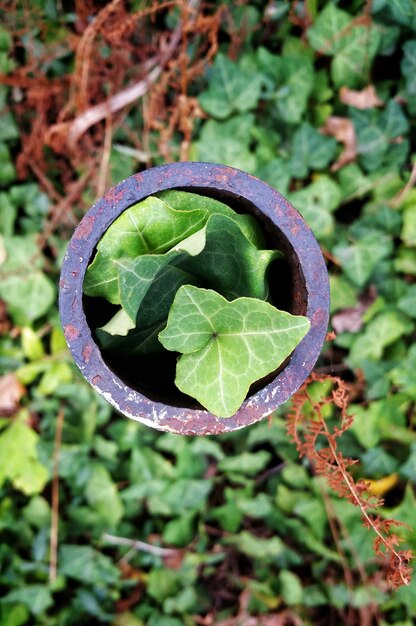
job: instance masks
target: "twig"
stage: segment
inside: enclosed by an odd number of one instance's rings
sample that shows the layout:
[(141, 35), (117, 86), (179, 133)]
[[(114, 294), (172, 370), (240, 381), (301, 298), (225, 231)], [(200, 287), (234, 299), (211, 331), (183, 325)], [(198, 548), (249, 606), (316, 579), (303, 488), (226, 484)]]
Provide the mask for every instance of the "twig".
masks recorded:
[(56, 580), (57, 572), (58, 535), (59, 517), (59, 464), (62, 434), (64, 419), (64, 409), (61, 405), (57, 418), (53, 456), (53, 468), (52, 491), (52, 510), (50, 536), (50, 549), (49, 580), (51, 584)]
[[(72, 184), (66, 197), (52, 208), (51, 213), (51, 218), (44, 231), (39, 239), (39, 248), (42, 248), (46, 245), (49, 238), (54, 231), (57, 225), (60, 221), (63, 214), (75, 201), (82, 190), (86, 182), (91, 175), (91, 168), (89, 167), (82, 175), (79, 179)], [(72, 213), (70, 213), (73, 222), (76, 226), (77, 221)]]
[(99, 172), (97, 187), (97, 198), (99, 198), (103, 195), (106, 188), (106, 182), (108, 173), (112, 142), (112, 118), (110, 113), (106, 116), (105, 132), (104, 143), (102, 156), (100, 165)]
[(91, 107), (80, 115), (70, 124), (68, 134), (68, 145), (72, 150), (79, 139), (90, 127), (133, 102), (148, 92), (151, 86), (158, 78), (162, 72), (164, 67), (170, 59), (179, 43), (181, 36), (181, 28), (177, 28), (174, 32), (168, 45), (160, 57), (159, 62), (145, 78), (121, 91), (113, 96), (107, 101)]
[(396, 195), (391, 202), (393, 207), (398, 206), (401, 202), (406, 196), (414, 185), (416, 184), (416, 160), (413, 165), (411, 173), (408, 181), (405, 185)]
[(133, 549), (151, 554), (158, 556), (171, 556), (179, 551), (175, 549), (164, 548), (147, 543), (139, 540), (135, 540), (123, 537), (114, 536), (106, 533), (102, 535), (101, 539), (107, 543), (115, 545), (127, 546)]

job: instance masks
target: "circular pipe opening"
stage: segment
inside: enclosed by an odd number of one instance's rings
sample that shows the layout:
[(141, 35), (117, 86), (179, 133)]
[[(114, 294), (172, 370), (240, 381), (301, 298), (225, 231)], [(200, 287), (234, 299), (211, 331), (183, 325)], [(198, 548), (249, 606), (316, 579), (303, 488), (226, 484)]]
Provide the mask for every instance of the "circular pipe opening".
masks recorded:
[[(329, 310), (329, 286), (325, 264), (318, 245), (310, 230), (296, 210), (274, 189), (254, 177), (230, 167), (204, 163), (177, 163), (154, 168), (131, 177), (110, 190), (87, 213), (77, 228), (70, 242), (61, 273), (60, 290), (60, 312), (65, 335), (75, 361), (88, 381), (102, 395), (122, 414), (159, 429), (185, 434), (214, 434), (237, 429), (263, 418), (288, 399), (304, 381), (318, 358), (326, 333)], [(217, 417), (172, 392), (160, 390), (160, 384), (154, 376), (150, 376), (155, 390), (148, 388), (144, 377), (137, 385), (132, 366), (128, 372), (123, 372), (113, 358), (101, 353), (93, 334), (98, 313), (93, 312), (92, 298), (83, 298), (82, 287), (85, 272), (98, 242), (109, 226), (124, 210), (148, 196), (165, 189), (179, 189), (213, 197), (242, 213), (250, 212), (259, 220), (265, 232), (268, 246), (280, 249), (285, 255), (285, 262), (276, 262), (269, 275), (272, 300), (275, 305), (296, 314), (306, 314), (311, 323), (311, 329), (283, 366), (251, 388), (249, 396), (234, 416), (226, 419)], [(148, 359), (144, 370), (152, 370)], [(160, 375), (160, 368), (155, 364), (156, 375)]]
[[(251, 203), (233, 193), (226, 193), (221, 190), (190, 187), (171, 188), (182, 191), (195, 193), (221, 201), (240, 214), (252, 214), (260, 224), (266, 239), (265, 249), (279, 249), (284, 254), (284, 258), (273, 261), (268, 271), (268, 278), (271, 302), (276, 308), (298, 315), (306, 315), (307, 299), (304, 275), (283, 233)], [(177, 354), (166, 350), (157, 354), (139, 355), (129, 357), (117, 355), (105, 350), (101, 349), (103, 360), (114, 373), (129, 387), (143, 394), (151, 400), (160, 401), (172, 406), (204, 409), (194, 399), (180, 392), (174, 383)], [(86, 320), (94, 338), (95, 334), (94, 330), (108, 322), (118, 309), (103, 298), (90, 297), (83, 295), (83, 304)], [(290, 358), (290, 355), (282, 365), (265, 377), (253, 383), (249, 391), (247, 398), (263, 387), (283, 369)], [(87, 262), (87, 267), (94, 257), (95, 251)]]

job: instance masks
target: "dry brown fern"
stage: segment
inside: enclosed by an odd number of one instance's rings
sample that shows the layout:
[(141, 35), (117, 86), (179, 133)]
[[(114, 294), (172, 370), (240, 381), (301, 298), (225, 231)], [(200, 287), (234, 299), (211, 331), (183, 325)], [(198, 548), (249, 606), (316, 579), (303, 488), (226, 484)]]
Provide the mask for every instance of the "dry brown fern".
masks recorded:
[[(352, 424), (353, 418), (348, 412), (348, 387), (340, 378), (324, 375), (312, 374), (294, 396), (291, 410), (288, 416), (287, 432), (294, 442), (301, 457), (307, 457), (312, 464), (317, 475), (324, 477), (332, 490), (360, 509), (364, 526), (372, 530), (375, 534), (373, 545), (376, 555), (383, 558), (386, 566), (386, 576), (389, 587), (393, 589), (410, 583), (411, 569), (409, 564), (413, 557), (412, 551), (398, 549), (399, 544), (403, 540), (391, 529), (398, 526), (407, 526), (401, 522), (391, 519), (383, 519), (376, 511), (384, 502), (371, 494), (365, 481), (361, 480), (355, 481), (349, 469), (359, 461), (344, 456), (337, 446), (337, 440)], [(316, 402), (312, 401), (308, 388), (311, 382), (329, 382), (333, 385), (330, 393)], [(331, 429), (323, 415), (323, 407), (330, 404), (334, 405), (339, 411), (339, 424)], [(313, 416), (309, 417), (304, 412), (305, 401), (309, 401), (313, 408)]]

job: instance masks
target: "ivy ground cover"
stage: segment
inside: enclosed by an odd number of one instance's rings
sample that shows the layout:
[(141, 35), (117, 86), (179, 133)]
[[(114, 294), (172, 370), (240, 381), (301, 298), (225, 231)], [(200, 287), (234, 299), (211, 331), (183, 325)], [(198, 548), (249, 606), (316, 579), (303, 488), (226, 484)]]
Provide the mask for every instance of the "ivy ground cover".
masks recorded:
[[(300, 460), (286, 433), (287, 406), (250, 429), (219, 437), (187, 438), (157, 433), (116, 415), (82, 381), (71, 362), (60, 330), (56, 305), (56, 286), (66, 243), (83, 213), (106, 188), (132, 173), (171, 160), (188, 159), (218, 162), (244, 169), (271, 184), (290, 199), (313, 229), (327, 259), (331, 283), (333, 340), (326, 343), (317, 371), (340, 376), (348, 383), (353, 424), (340, 443), (344, 455), (357, 458), (353, 476), (367, 479), (373, 492), (386, 500), (382, 514), (415, 527), (416, 438), (415, 434), (416, 206), (415, 179), (416, 9), (412, 0), (274, 2), (148, 3), (135, 0), (123, 2), (57, 3), (37, 0), (29, 6), (9, 3), (1, 8), (0, 235), (0, 622), (1, 626), (96, 624), (151, 626), (330, 624), (411, 626), (416, 615), (416, 583), (390, 593), (371, 548), (371, 539), (353, 506), (333, 496), (304, 460)], [(398, 531), (414, 549), (415, 533), (404, 527)], [(323, 391), (316, 384), (310, 391), (312, 401)]]

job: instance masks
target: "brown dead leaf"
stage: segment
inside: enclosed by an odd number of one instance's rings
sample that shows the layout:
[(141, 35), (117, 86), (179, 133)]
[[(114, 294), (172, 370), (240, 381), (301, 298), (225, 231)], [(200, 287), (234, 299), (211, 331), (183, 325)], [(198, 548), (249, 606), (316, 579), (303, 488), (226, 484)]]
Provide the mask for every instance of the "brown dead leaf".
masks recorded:
[(384, 102), (378, 98), (374, 85), (369, 85), (361, 91), (352, 90), (347, 87), (341, 87), (339, 94), (340, 101), (345, 104), (349, 105), (362, 110), (377, 107), (383, 106)]
[(320, 129), (323, 133), (334, 137), (338, 141), (344, 144), (344, 149), (337, 160), (332, 164), (331, 169), (332, 171), (336, 171), (345, 165), (355, 160), (357, 155), (356, 148), (356, 139), (355, 130), (352, 122), (350, 119), (341, 117), (331, 116), (327, 118), (324, 126)]
[(361, 328), (363, 324), (363, 315), (375, 300), (377, 296), (377, 293), (374, 287), (370, 287), (365, 293), (360, 296), (357, 306), (353, 307), (347, 307), (334, 314), (332, 318), (332, 325), (336, 333), (339, 334), (346, 332), (357, 333)]
[(4, 302), (0, 299), (0, 336), (6, 335), (10, 331), (12, 326), (10, 321), (7, 316), (6, 306)]
[(20, 382), (12, 372), (0, 378), (0, 416), (9, 416), (14, 414), (18, 410), (20, 399), (25, 395), (26, 391), (25, 387)]

